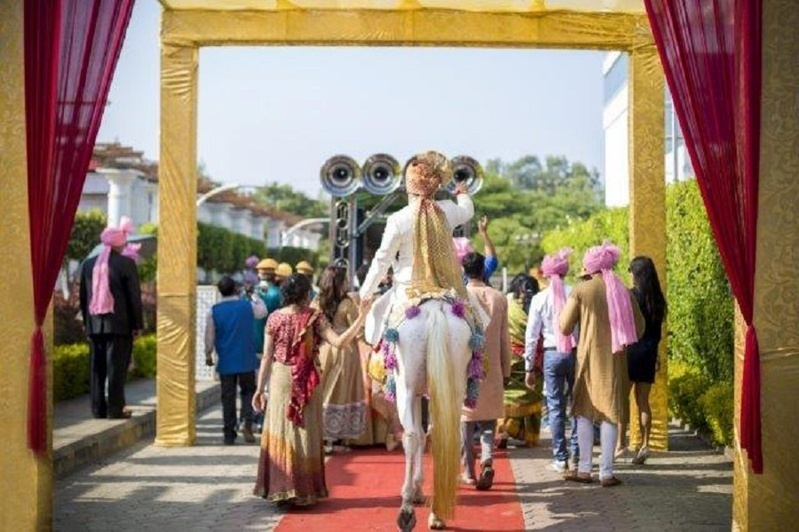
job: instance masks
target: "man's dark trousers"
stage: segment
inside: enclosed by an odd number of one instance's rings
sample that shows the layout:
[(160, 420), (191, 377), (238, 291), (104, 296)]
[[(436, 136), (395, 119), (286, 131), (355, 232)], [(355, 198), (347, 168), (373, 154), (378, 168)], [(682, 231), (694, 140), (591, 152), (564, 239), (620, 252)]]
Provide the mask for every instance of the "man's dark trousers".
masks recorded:
[[(90, 383), (92, 415), (97, 418), (118, 418), (123, 416), (123, 411), (126, 404), (124, 392), (124, 388), (133, 345), (132, 337), (124, 335), (98, 334), (90, 336), (91, 359), (91, 379)], [(108, 400), (106, 401), (105, 393), (106, 389), (106, 378), (108, 382)]]
[(254, 370), (248, 372), (220, 375), (222, 404), (223, 410), (224, 438), (226, 442), (233, 442), (237, 435), (236, 394), (237, 384), (240, 389), (241, 405), (241, 417), (244, 421), (246, 427), (251, 428), (254, 415), (251, 402), (256, 388), (256, 378)]

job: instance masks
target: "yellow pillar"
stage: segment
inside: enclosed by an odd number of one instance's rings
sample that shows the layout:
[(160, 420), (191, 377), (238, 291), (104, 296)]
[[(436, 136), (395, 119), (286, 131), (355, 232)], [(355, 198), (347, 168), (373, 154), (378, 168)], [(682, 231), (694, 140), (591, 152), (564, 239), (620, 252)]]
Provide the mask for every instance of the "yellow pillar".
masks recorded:
[[(665, 264), (666, 252), (665, 180), (664, 155), (664, 85), (663, 70), (655, 47), (652, 43), (634, 48), (630, 51), (628, 117), (629, 121), (630, 221), (630, 256), (647, 255), (654, 260), (664, 292), (666, 288)], [(660, 366), (650, 397), (650, 404), (652, 412), (652, 431), (650, 437), (650, 448), (665, 451), (668, 447), (667, 361), (666, 352), (666, 332), (665, 324), (659, 354)], [(638, 426), (638, 411), (631, 395), (630, 427), (631, 431), (631, 445), (639, 445), (641, 436)]]
[[(0, 82), (0, 176), (4, 188), (0, 196), (0, 210), (3, 214), (3, 222), (0, 226), (0, 241), (6, 251), (0, 264), (0, 354), (4, 366), (0, 374), (0, 434), (4, 435), (0, 457), (0, 489), (4, 495), (0, 499), (0, 530), (48, 530), (52, 528), (52, 441), (49, 435), (46, 455), (39, 460), (27, 449), (27, 408), (30, 340), (33, 329), (33, 295), (30, 268), (30, 258), (25, 130), (23, 43), (23, 2), (0, 2), (0, 62), (3, 72)], [(48, 397), (48, 424), (52, 419), (52, 400)]]
[(196, 251), (197, 234), (196, 225), (196, 139), (198, 51), (196, 47), (170, 43), (165, 38), (162, 42), (161, 63), (161, 142), (159, 169), (159, 240), (157, 320), (158, 354), (156, 443), (165, 446), (191, 446), (195, 440), (195, 371)]
[[(734, 528), (744, 530), (779, 530), (795, 527), (799, 512), (799, 462), (795, 457), (795, 447), (799, 437), (799, 402), (796, 397), (799, 385), (799, 266), (799, 218), (796, 214), (796, 199), (799, 195), (799, 111), (796, 100), (799, 83), (797, 60), (799, 56), (799, 36), (794, 30), (799, 24), (799, 8), (793, 0), (764, 0), (763, 5), (763, 61), (761, 150), (754, 308), (754, 319), (760, 347), (762, 438), (764, 469), (763, 475), (752, 475), (745, 457), (741, 452), (739, 436), (739, 394), (742, 369), (742, 349), (738, 346), (736, 360), (736, 411), (734, 499), (733, 512)], [(740, 345), (741, 333), (740, 326), (737, 335)]]

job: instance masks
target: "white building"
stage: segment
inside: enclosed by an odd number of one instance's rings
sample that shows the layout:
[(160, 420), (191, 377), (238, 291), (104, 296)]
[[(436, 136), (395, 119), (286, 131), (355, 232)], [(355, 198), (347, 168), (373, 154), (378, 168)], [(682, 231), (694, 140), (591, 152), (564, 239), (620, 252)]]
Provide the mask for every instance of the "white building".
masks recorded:
[[(158, 224), (158, 171), (157, 164), (144, 159), (142, 153), (116, 143), (101, 144), (95, 146), (91, 167), (85, 182), (78, 210), (85, 211), (96, 209), (105, 213), (110, 223), (116, 225), (122, 216), (128, 216), (137, 227), (147, 223)], [(272, 209), (257, 203), (247, 196), (230, 190), (210, 197), (199, 206), (197, 213), (198, 221), (227, 229), (254, 239), (264, 240), (268, 248), (291, 246), (314, 250), (318, 248), (322, 235), (314, 231), (302, 229), (293, 232), (286, 242), (282, 242), (284, 233), (288, 228), (302, 220), (300, 216)], [(201, 177), (198, 181), (198, 198), (216, 187), (215, 183)]]
[[(627, 205), (629, 201), (628, 128), (628, 90), (629, 56), (625, 53), (614, 51), (606, 54), (603, 67), (604, 106), (603, 113), (603, 173), (605, 185), (605, 204), (610, 207)], [(690, 161), (673, 108), (670, 94), (665, 90), (665, 179), (667, 183), (694, 177)]]

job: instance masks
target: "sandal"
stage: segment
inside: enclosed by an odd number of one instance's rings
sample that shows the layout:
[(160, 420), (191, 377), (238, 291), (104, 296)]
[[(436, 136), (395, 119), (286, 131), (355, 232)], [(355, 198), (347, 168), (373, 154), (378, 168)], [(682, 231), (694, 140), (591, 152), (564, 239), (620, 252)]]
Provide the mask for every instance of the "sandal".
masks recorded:
[(638, 452), (634, 458), (632, 459), (632, 463), (637, 465), (641, 465), (645, 464), (649, 456), (649, 451), (648, 447), (642, 447)]
[(592, 483), (593, 479), (590, 473), (580, 473), (576, 470), (569, 470), (563, 475), (564, 480), (587, 484)]
[(616, 486), (622, 484), (622, 481), (617, 478), (613, 475), (612, 477), (601, 480), (600, 483), (602, 487), (611, 487)]
[(482, 464), (480, 476), (476, 483), (476, 489), (481, 491), (488, 490), (493, 486), (494, 472), (492, 465), (490, 461), (487, 461), (483, 464)]

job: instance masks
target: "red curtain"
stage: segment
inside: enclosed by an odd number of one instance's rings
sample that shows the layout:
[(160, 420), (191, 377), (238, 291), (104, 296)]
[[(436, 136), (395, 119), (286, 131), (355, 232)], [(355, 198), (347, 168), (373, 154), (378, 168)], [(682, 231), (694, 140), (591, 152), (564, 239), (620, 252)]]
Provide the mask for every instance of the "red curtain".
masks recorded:
[(28, 429), (28, 445), (35, 453), (42, 453), (46, 448), (46, 382), (44, 345), (41, 329), (65, 252), (115, 67), (133, 6), (133, 0), (24, 0), (25, 92), (30, 234), (35, 321), (30, 358)]
[(753, 325), (753, 309), (759, 164), (761, 65), (761, 1), (755, 0), (644, 0), (675, 107), (722, 260), (733, 291), (747, 326), (742, 388), (740, 432), (741, 446), (746, 449), (754, 472), (761, 473), (763, 468), (761, 443), (760, 398), (760, 366), (756, 332)]

